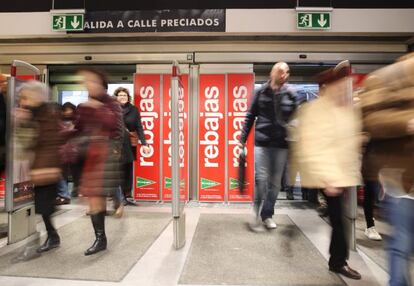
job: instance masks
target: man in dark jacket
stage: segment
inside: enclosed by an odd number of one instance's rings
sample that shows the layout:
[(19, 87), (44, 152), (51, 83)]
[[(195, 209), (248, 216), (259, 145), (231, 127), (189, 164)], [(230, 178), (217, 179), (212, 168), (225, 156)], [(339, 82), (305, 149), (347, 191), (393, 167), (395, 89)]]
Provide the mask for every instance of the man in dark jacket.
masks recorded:
[[(255, 191), (255, 198), (254, 205), (257, 218), (260, 215), (263, 222), (268, 229), (276, 229), (276, 224), (272, 218), (277, 197), (281, 187), (281, 183), (283, 172), (287, 161), (288, 149), (288, 144), (286, 140), (287, 134), (286, 127), (292, 114), (296, 108), (296, 97), (294, 92), (285, 83), (289, 75), (289, 66), (283, 62), (278, 62), (272, 68), (269, 81), (262, 85), (260, 89), (256, 92), (246, 117), (244, 126), (242, 131), (240, 147), (244, 148), (249, 133), (255, 122)], [(251, 225), (253, 231), (258, 231), (263, 228), (262, 224)]]

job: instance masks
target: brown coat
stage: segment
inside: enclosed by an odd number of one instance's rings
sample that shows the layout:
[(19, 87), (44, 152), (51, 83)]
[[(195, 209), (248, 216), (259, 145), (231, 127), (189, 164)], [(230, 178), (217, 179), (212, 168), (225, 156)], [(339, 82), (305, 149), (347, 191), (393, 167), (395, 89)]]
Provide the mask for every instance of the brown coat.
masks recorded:
[(379, 171), (383, 168), (395, 168), (403, 170), (403, 183), (405, 191), (409, 192), (414, 182), (414, 137), (407, 132), (407, 128), (409, 120), (414, 119), (414, 58), (412, 57), (404, 61), (396, 63), (372, 73), (367, 79), (364, 84), (365, 91), (360, 95), (361, 101), (361, 107), (363, 115), (363, 125), (364, 131), (368, 133), (371, 138), (363, 162), (363, 172), (366, 179), (373, 180), (377, 180)]

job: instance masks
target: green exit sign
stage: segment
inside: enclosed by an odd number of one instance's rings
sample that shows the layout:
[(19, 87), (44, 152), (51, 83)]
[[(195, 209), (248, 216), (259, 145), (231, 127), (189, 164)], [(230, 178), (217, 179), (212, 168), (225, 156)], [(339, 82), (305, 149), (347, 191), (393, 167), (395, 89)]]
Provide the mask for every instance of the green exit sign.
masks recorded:
[(52, 17), (52, 27), (53, 31), (83, 31), (84, 27), (84, 15), (82, 14), (53, 14)]
[(327, 12), (297, 12), (297, 28), (300, 29), (330, 29), (331, 27), (331, 13)]

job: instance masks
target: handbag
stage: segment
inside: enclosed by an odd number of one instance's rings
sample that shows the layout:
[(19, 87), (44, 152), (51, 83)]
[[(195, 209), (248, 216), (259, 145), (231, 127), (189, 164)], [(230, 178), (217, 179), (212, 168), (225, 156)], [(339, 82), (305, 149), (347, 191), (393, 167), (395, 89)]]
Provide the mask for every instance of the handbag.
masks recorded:
[(90, 136), (76, 136), (78, 137), (71, 138), (67, 143), (62, 146), (60, 150), (61, 158), (63, 164), (72, 164), (80, 162), (85, 159), (90, 141)]
[(134, 147), (138, 145), (138, 134), (137, 136), (136, 132), (130, 132), (128, 131), (130, 141), (131, 145), (132, 146)]
[(41, 168), (37, 169), (34, 169), (30, 171), (30, 175), (31, 181), (35, 186), (43, 186), (53, 184), (59, 181), (61, 178), (62, 173), (60, 168)]

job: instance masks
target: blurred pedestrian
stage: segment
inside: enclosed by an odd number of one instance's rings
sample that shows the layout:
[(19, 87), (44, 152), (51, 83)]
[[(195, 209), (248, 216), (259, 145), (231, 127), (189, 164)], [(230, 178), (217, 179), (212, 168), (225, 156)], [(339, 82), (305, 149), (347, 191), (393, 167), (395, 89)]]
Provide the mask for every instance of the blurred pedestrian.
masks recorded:
[(328, 211), (332, 229), (332, 235), (330, 249), (329, 270), (353, 279), (360, 279), (361, 275), (355, 270), (348, 266), (347, 261), (349, 253), (343, 219), (343, 194), (350, 187), (359, 186), (361, 181), (360, 170), (360, 119), (357, 115), (352, 105), (351, 91), (349, 83), (350, 68), (349, 61), (340, 62), (336, 67), (319, 74), (318, 79), (321, 87), (318, 99), (305, 105), (299, 110), (298, 119), (299, 123), (294, 136), (297, 140), (295, 144), (296, 159), (300, 170), (302, 187), (323, 188), (327, 197)]
[(254, 207), (257, 219), (256, 223), (249, 225), (253, 231), (258, 231), (262, 230), (264, 224), (267, 229), (275, 229), (277, 226), (273, 219), (275, 205), (282, 182), (282, 178), (287, 160), (288, 152), (288, 144), (286, 140), (287, 134), (286, 128), (293, 113), (297, 107), (295, 93), (286, 83), (290, 73), (288, 64), (281, 62), (277, 62), (273, 67), (270, 74), (270, 78), (255, 94), (245, 120), (240, 141), (239, 147), (244, 148), (248, 136), (254, 124), (255, 126), (255, 192)]
[(369, 75), (364, 82), (364, 91), (360, 96), (364, 130), (369, 134), (370, 142), (370, 153), (367, 164), (366, 174), (367, 178), (375, 181), (379, 179), (386, 193), (387, 216), (393, 230), (387, 246), (390, 279), (389, 286), (405, 286), (412, 285), (410, 270), (411, 260), (414, 248), (414, 111), (414, 52), (403, 57), (396, 63), (376, 71)]
[(120, 184), (120, 167), (123, 127), (121, 107), (115, 99), (107, 94), (107, 86), (108, 84), (106, 76), (99, 70), (85, 68), (80, 70), (79, 73), (88, 92), (89, 96), (88, 101), (78, 106), (75, 124), (75, 129), (78, 135), (87, 138), (88, 142), (82, 143), (78, 150), (87, 145), (85, 155), (83, 170), (80, 185), (80, 191), (82, 195), (88, 197), (89, 205), (89, 212), (95, 233), (96, 239), (92, 246), (85, 251), (85, 255), (92, 255), (107, 248), (107, 242), (105, 230), (106, 197), (113, 196), (114, 192)]
[[(35, 135), (23, 145), (32, 150), (33, 156), (30, 173), (31, 181), (34, 185), (34, 195), (35, 209), (36, 213), (41, 214), (47, 231), (48, 236), (44, 244), (37, 249), (38, 252), (45, 252), (57, 247), (60, 245), (60, 238), (56, 230), (51, 221), (51, 216), (55, 210), (55, 202), (57, 191), (57, 184), (61, 178), (61, 163), (59, 159), (59, 149), (62, 143), (61, 137), (59, 133), (60, 115), (60, 111), (58, 105), (46, 102), (48, 101), (49, 89), (45, 84), (35, 81), (30, 81), (23, 84), (19, 89), (19, 107), (15, 112), (19, 126), (25, 125), (32, 128)], [(28, 134), (17, 134), (20, 139)], [(28, 127), (20, 130), (29, 131)]]
[(122, 107), (123, 119), (126, 130), (124, 144), (122, 168), (123, 174), (123, 179), (121, 187), (126, 203), (134, 205), (134, 200), (132, 196), (133, 170), (133, 163), (137, 157), (137, 149), (139, 145), (138, 138), (141, 144), (140, 148), (144, 154), (148, 154), (150, 150), (146, 142), (144, 132), (141, 121), (140, 112), (131, 102), (131, 98), (128, 88), (120, 87), (115, 90), (114, 95)]
[[(71, 195), (69, 191), (69, 179), (72, 178), (72, 169), (76, 169), (68, 163), (63, 164), (63, 173), (62, 180), (58, 184), (58, 195), (56, 199), (56, 204), (58, 205), (69, 204), (71, 201)], [(61, 123), (62, 133), (65, 134), (70, 133), (74, 128), (74, 122), (73, 124), (75, 114), (76, 106), (69, 102), (67, 102), (62, 105), (61, 112), (62, 119)]]

